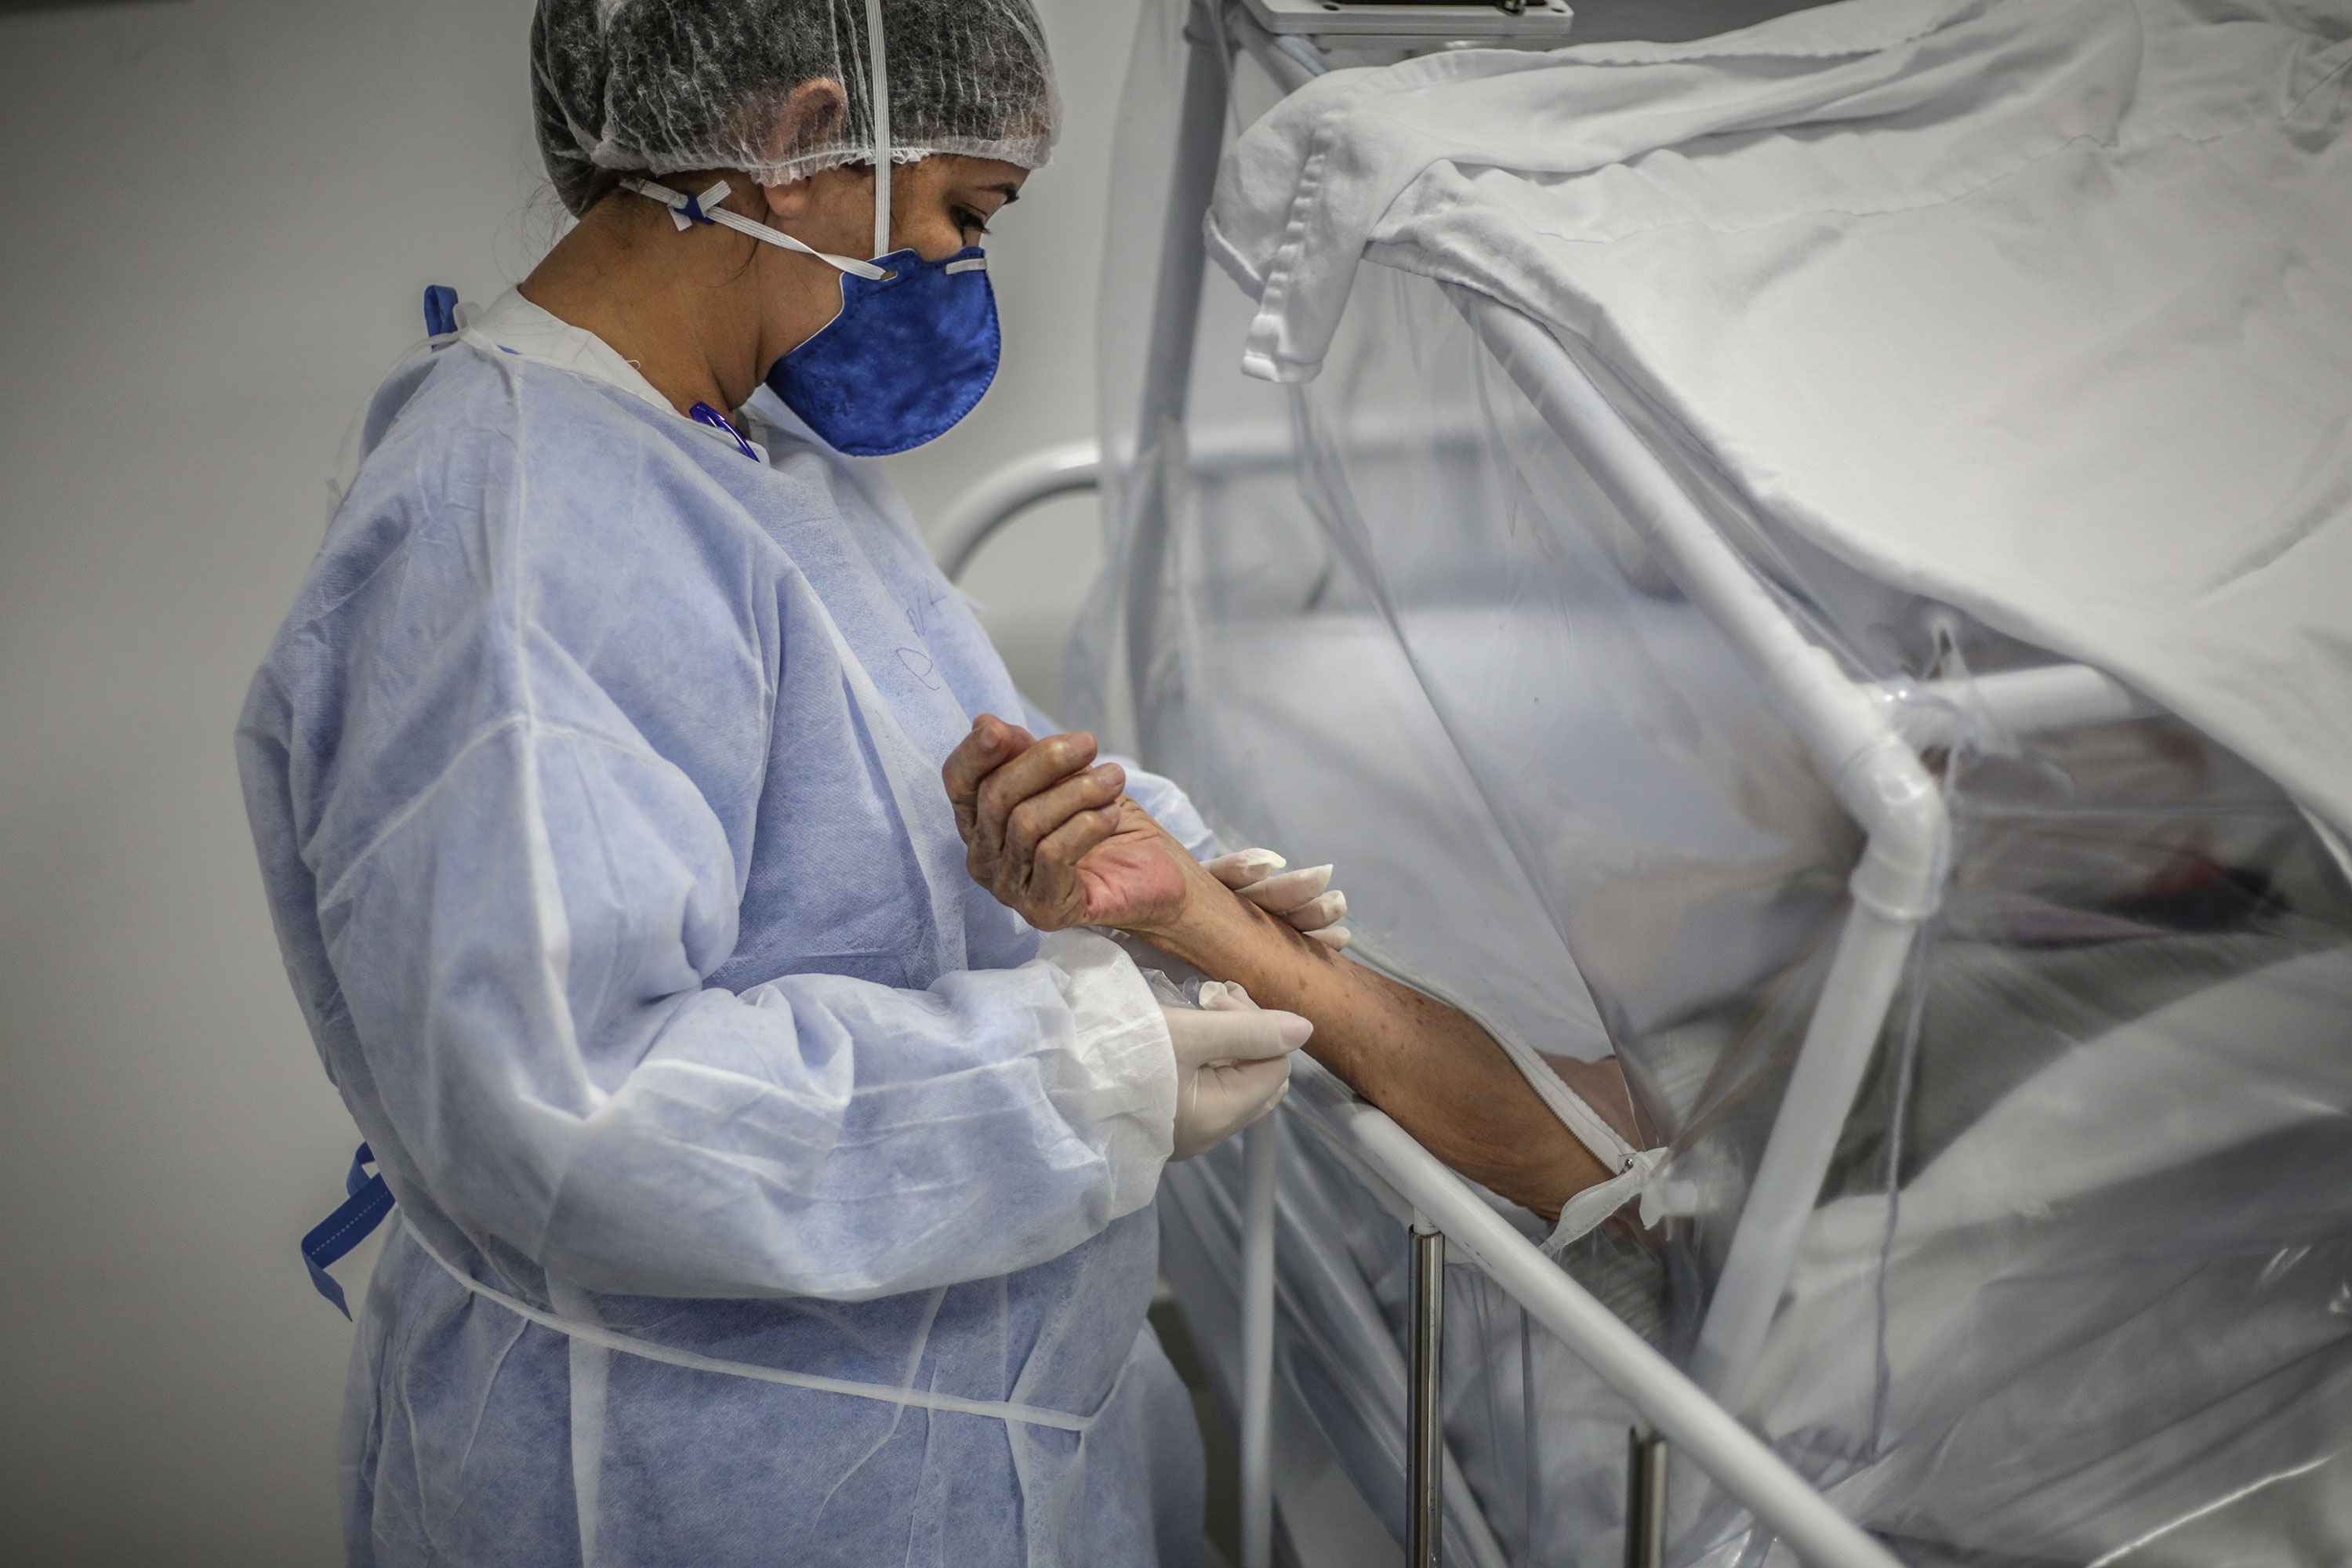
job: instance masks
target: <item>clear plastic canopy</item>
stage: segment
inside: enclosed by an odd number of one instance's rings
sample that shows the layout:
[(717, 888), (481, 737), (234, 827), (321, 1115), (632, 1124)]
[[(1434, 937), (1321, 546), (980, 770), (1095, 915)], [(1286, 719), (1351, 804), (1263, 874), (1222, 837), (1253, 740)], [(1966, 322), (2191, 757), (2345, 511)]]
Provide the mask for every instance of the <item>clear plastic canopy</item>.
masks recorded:
[[(887, 133), (894, 163), (949, 153), (1041, 167), (1052, 154), (1061, 114), (1043, 30), (1028, 0), (541, 0), (532, 31), (534, 101), (541, 150), (559, 195), (574, 214), (584, 212), (625, 174), (739, 169), (769, 184), (874, 158), (877, 142), (869, 20), (879, 15), (887, 83)], [(838, 91), (793, 96), (807, 84), (830, 82)]]
[[(2270, 778), (2166, 714), (2037, 734), (2007, 733), (1969, 693), (1983, 677), (2054, 662), (1945, 605), (1892, 590), (1801, 540), (1712, 474), (1705, 456), (1629, 401), (1622, 408), (1811, 638), (1896, 704), (1941, 705), (1922, 757), (1952, 821), (1952, 854), (1737, 1410), (1797, 1468), (1909, 1563), (1991, 1568), (2338, 1562), (2352, 1549), (2352, 887), (2313, 826)], [(1186, 785), (1222, 834), (1342, 866), (1362, 952), (1548, 1056), (1620, 1058), (1681, 1196), (1655, 1249), (1604, 1229), (1570, 1250), (1561, 1266), (1687, 1366), (1831, 963), (1863, 838), (1753, 668), (1678, 584), (1492, 354), (1444, 285), (1364, 262), (1320, 379), (1277, 388), (1237, 374), (1250, 305), (1222, 276), (1207, 279), (1183, 426), (1140, 421), (1154, 205), (1165, 197), (1183, 49), (1171, 4), (1146, 21), (1130, 84), (1102, 311), (1108, 574), (1073, 649), (1070, 706)], [(1447, 1560), (1496, 1566), (1614, 1561), (1632, 1410), (1477, 1269), (1449, 1268), (1445, 1361)], [(1396, 1534), (1403, 1523), (1408, 1250), (1396, 1219), (1303, 1122), (1297, 1096), (1282, 1111), (1277, 1382)], [(1167, 1269), (1231, 1400), (1242, 1164), (1223, 1151), (1170, 1172), (1162, 1188)], [(1741, 1510), (1678, 1467), (1671, 1562), (1730, 1568), (1795, 1562)], [(1275, 93), (1245, 55), (1233, 83), (1238, 124)]]

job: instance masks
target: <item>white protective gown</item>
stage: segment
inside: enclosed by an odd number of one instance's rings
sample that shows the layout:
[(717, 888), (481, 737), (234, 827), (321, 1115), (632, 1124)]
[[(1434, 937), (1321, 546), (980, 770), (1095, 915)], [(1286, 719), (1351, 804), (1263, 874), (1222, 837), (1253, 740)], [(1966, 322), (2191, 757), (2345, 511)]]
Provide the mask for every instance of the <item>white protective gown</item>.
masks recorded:
[[(959, 593), (942, 578), (879, 472), (826, 450), (763, 392), (751, 411), (759, 452), (678, 416), (606, 346), (509, 294), (474, 327), (395, 371), (365, 416), (360, 466), (299, 598), (254, 683), (239, 741), (250, 812), (287, 963), (324, 1060), (401, 1205), (360, 1318), (341, 1458), (353, 1564), (1153, 1564), (1197, 1556), (1200, 1460), (1188, 1403), (1141, 1321), (1156, 1273), (1153, 1193), (1170, 1142), (1176, 1083), (1164, 1023), (1133, 963), (1099, 935), (1040, 935), (970, 880), (938, 769), (977, 712), (1028, 710)], [(1173, 785), (1133, 773), (1129, 790), (1199, 853), (1210, 837)]]

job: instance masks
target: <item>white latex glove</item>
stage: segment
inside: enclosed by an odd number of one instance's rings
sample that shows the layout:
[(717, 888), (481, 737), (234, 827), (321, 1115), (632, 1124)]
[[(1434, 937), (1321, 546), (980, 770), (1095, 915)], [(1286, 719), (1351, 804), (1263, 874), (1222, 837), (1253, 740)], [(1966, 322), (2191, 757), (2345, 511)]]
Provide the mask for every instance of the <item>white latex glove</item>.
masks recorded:
[(1269, 849), (1251, 848), (1209, 860), (1204, 868), (1244, 899), (1337, 951), (1346, 948), (1352, 934), (1337, 922), (1345, 917), (1348, 906), (1345, 893), (1329, 886), (1334, 867), (1328, 865), (1285, 872), (1286, 858)]
[(1201, 987), (1201, 1007), (1162, 1007), (1177, 1058), (1179, 1087), (1171, 1160), (1184, 1160), (1202, 1154), (1269, 1113), (1287, 1093), (1291, 1052), (1305, 1044), (1313, 1030), (1308, 1019), (1294, 1014), (1259, 1008), (1240, 987), (1210, 981)]

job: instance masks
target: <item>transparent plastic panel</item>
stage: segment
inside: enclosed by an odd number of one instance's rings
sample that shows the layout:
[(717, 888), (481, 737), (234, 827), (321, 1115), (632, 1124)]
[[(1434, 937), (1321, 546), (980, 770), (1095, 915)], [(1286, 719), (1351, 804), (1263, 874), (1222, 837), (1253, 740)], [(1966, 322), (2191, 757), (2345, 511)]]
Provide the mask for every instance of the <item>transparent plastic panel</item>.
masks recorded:
[[(2039, 732), (2007, 727), (1993, 679), (2056, 661), (1948, 607), (1890, 590), (1799, 540), (1725, 485), (1706, 455), (1614, 387), (1619, 410), (1810, 639), (1885, 697), (1950, 814), (1952, 847), (1739, 1412), (1906, 1563), (2011, 1567), (2352, 1562), (2352, 897), (2335, 855), (2270, 780), (2166, 715)], [(1160, 230), (1140, 218), (1114, 243), (1103, 387), (1121, 479), (1105, 496), (1114, 569), (1072, 654), (1099, 701), (1230, 837), (1341, 865), (1366, 957), (1466, 1009), (1537, 1056), (1621, 1058), (1659, 1143), (1678, 1213), (1645, 1238), (1605, 1229), (1562, 1264), (1673, 1356), (1690, 1357), (1848, 912), (1863, 836), (1756, 670), (1549, 428), (1439, 285), (1365, 264), (1321, 379), (1280, 392), (1235, 373), (1248, 303), (1219, 275), (1204, 281), (1185, 417), (1142, 431), (1141, 354)], [(1450, 1269), (1447, 1430), (1452, 1458), (1507, 1562), (1561, 1565), (1614, 1560), (1624, 1483), (1624, 1405), (1481, 1275)], [(1281, 1205), (1281, 1372), (1376, 1510), (1402, 1498), (1405, 1265), (1402, 1230), (1291, 1109)], [(1239, 1160), (1212, 1156), (1168, 1173), (1169, 1269), (1181, 1294), (1232, 1289)], [(1791, 1559), (1680, 1466), (1672, 1561), (1748, 1567)], [(1164, 80), (1156, 123), (1139, 82), (1120, 165), (1165, 163), (1176, 104)], [(1160, 531), (1148, 553), (1129, 549), (1144, 518)]]

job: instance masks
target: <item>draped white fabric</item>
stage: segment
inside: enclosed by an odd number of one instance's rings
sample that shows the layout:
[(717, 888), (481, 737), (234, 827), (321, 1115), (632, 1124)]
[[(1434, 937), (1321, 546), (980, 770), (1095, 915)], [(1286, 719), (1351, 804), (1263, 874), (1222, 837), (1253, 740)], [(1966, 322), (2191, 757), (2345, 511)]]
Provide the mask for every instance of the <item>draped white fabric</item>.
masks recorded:
[(2352, 9), (2295, 0), (1845, 0), (1696, 45), (1594, 45), (1543, 56), (1468, 50), (1318, 79), (1255, 125), (1227, 160), (1212, 223), (1212, 251), (1258, 300), (1245, 351), (1254, 374), (1305, 380), (1325, 361), (1360, 255), (1512, 301), (1576, 341), (1761, 510), (1881, 580), (1962, 606), (1994, 626), (2107, 669), (2247, 755), (2341, 830), (2352, 820)]

